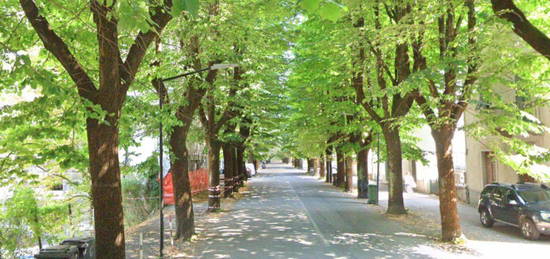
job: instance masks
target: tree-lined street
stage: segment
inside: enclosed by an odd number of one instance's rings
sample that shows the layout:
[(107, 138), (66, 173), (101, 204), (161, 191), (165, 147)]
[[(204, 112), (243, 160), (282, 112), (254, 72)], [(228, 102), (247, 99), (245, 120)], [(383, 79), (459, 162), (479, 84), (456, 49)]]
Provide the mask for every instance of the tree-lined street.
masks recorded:
[[(0, 257), (16, 258), (55, 253), (95, 252), (87, 257), (118, 259), (134, 256), (148, 246), (147, 257), (165, 257), (178, 251), (201, 257), (359, 258), (370, 257), (485, 257), (500, 253), (505, 257), (518, 251), (490, 248), (488, 244), (539, 251), (550, 233), (550, 9), (544, 0), (59, 0), (4, 0), (0, 5), (0, 147)], [(532, 243), (517, 239), (519, 234)], [(140, 233), (146, 233), (143, 246)]]
[(304, 171), (295, 169), (286, 164), (268, 164), (258, 177), (251, 180), (247, 191), (242, 198), (232, 205), (230, 210), (216, 217), (206, 219), (203, 223), (204, 228), (198, 239), (190, 244), (192, 253), (187, 255), (191, 258), (335, 258), (395, 257), (426, 258), (417, 250), (421, 245), (430, 246), (430, 239), (417, 236), (403, 228), (401, 224), (388, 220), (376, 208), (367, 208), (364, 201), (355, 199), (333, 187), (304, 174)]
[[(437, 197), (415, 193), (404, 194), (405, 200), (410, 210), (409, 216), (389, 217), (382, 212), (387, 204), (387, 191), (381, 192), (381, 205), (367, 205), (365, 200), (356, 199), (351, 193), (343, 193), (338, 189), (324, 183), (317, 178), (306, 175), (304, 170), (294, 168), (288, 164), (274, 163), (268, 165), (259, 175), (251, 180), (247, 189), (240, 198), (222, 207), (223, 211), (219, 214), (206, 214), (206, 204), (199, 204), (195, 210), (200, 214), (197, 218), (197, 227), (201, 233), (192, 242), (170, 248), (170, 243), (166, 240), (166, 245), (174, 258), (435, 258), (509, 258), (526, 254), (533, 255), (543, 254), (548, 248), (548, 237), (538, 244), (524, 240), (515, 228), (503, 224), (491, 229), (483, 228), (479, 223), (477, 211), (471, 206), (460, 203), (459, 210), (465, 232), (469, 238), (467, 244), (456, 247), (442, 243), (434, 242), (438, 234), (438, 206)], [(138, 258), (137, 239), (133, 238), (130, 245), (129, 258)], [(146, 246), (146, 255), (154, 256), (157, 245), (153, 238)], [(149, 226), (155, 227), (158, 222), (150, 222)]]

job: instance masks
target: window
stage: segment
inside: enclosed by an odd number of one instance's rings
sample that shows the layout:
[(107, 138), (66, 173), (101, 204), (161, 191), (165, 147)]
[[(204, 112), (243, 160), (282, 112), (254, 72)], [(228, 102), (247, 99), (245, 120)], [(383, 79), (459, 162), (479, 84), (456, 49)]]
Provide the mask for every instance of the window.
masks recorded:
[(491, 187), (487, 187), (482, 191), (481, 196), (486, 197), (490, 196), (490, 194), (494, 191), (495, 187), (489, 186)]
[(523, 110), (527, 107), (527, 103), (528, 99), (525, 96), (517, 95), (515, 97), (515, 103), (518, 108)]
[(55, 183), (57, 184), (53, 184), (50, 186), (50, 190), (55, 191), (62, 191), (63, 189), (63, 184), (61, 183)]
[(496, 188), (494, 192), (493, 191), (493, 196), (494, 200), (498, 202), (502, 202), (504, 201), (507, 194), (509, 190), (501, 187), (502, 188)]
[(481, 96), (479, 100), (472, 100), (471, 102), (476, 104), (476, 110), (483, 110), (490, 109), (491, 107), (491, 103), (490, 105), (489, 101), (485, 100), (486, 99), (482, 97)]
[(526, 203), (534, 203), (544, 201), (550, 201), (550, 191), (548, 190), (544, 190), (540, 189), (538, 190), (520, 191), (519, 194)]
[(517, 196), (513, 190), (508, 189), (503, 193), (505, 193), (505, 197), (506, 197), (505, 201), (508, 202), (512, 200), (518, 201), (517, 200)]

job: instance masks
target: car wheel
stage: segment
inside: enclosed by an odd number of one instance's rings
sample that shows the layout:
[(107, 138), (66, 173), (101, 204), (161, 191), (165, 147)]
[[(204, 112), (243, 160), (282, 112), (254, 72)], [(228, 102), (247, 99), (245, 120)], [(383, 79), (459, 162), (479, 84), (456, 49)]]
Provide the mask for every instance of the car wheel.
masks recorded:
[(539, 239), (540, 235), (540, 234), (536, 228), (536, 227), (532, 220), (528, 219), (526, 219), (522, 221), (521, 226), (521, 230), (523, 237), (529, 240), (535, 240)]
[(480, 218), (481, 224), (485, 227), (489, 228), (493, 226), (494, 222), (494, 221), (491, 215), (487, 209), (483, 209), (480, 214)]

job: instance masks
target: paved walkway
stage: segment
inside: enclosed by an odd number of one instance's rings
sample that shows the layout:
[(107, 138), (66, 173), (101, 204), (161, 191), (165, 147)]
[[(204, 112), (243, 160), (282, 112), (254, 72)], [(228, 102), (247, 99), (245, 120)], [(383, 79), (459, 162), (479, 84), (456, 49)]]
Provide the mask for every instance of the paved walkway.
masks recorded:
[[(196, 204), (196, 223), (198, 235), (192, 242), (181, 243), (172, 248), (168, 242), (166, 253), (172, 254), (173, 258), (354, 258), (518, 258), (526, 256), (534, 258), (545, 258), (550, 248), (550, 237), (535, 242), (522, 239), (518, 229), (497, 224), (491, 230), (480, 226), (475, 208), (462, 204), (459, 209), (465, 234), (470, 240), (463, 246), (446, 245), (436, 241), (439, 234), (439, 217), (437, 196), (412, 193), (405, 193), (405, 205), (411, 212), (408, 216), (390, 217), (383, 214), (387, 201), (387, 192), (380, 192), (380, 206), (367, 205), (365, 200), (357, 200), (354, 193), (346, 193), (313, 177), (305, 175), (303, 171), (294, 169), (285, 164), (271, 164), (248, 182), (248, 190), (243, 192), (239, 200), (225, 199), (221, 204), (225, 212), (210, 214), (204, 213), (205, 208), (203, 203)], [(158, 251), (158, 221), (153, 221), (141, 227), (152, 232), (146, 243), (145, 258), (156, 258)], [(135, 247), (128, 244), (128, 258), (138, 258)]]
[(202, 232), (197, 240), (188, 245), (186, 252), (177, 256), (181, 258), (396, 258), (439, 258), (457, 255), (433, 245), (433, 239), (408, 231), (414, 227), (405, 227), (401, 222), (388, 219), (380, 212), (381, 208), (377, 206), (367, 206), (365, 201), (352, 198), (350, 194), (324, 183), (299, 171), (282, 164), (272, 164), (249, 182), (249, 192), (240, 200), (236, 202), (231, 210), (198, 222)]

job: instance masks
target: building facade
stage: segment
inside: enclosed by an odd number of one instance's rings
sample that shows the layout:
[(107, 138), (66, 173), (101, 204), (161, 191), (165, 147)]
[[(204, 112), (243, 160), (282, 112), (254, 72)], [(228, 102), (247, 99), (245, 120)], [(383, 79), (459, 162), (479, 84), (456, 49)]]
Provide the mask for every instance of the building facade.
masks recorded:
[[(466, 163), (467, 167), (466, 182), (469, 194), (467, 200), (470, 203), (475, 204), (479, 198), (483, 187), (487, 184), (495, 182), (511, 184), (521, 182), (537, 182), (535, 179), (527, 175), (520, 175), (512, 168), (498, 161), (495, 157), (490, 147), (494, 145), (499, 145), (497, 137), (492, 137), (476, 138), (466, 134)], [(533, 133), (523, 137), (518, 137), (530, 144), (547, 149), (550, 148), (550, 134), (546, 133), (540, 134)], [(514, 103), (518, 106), (522, 105), (523, 100), (517, 96), (513, 90), (504, 86), (497, 86), (492, 89), (503, 97), (506, 103)], [(550, 125), (550, 108), (546, 106), (532, 108), (530, 113), (546, 126)], [(481, 105), (470, 105), (465, 114), (465, 121), (466, 125), (480, 122), (477, 115), (481, 109), (487, 109), (488, 107)], [(500, 112), (496, 110), (493, 112)]]

